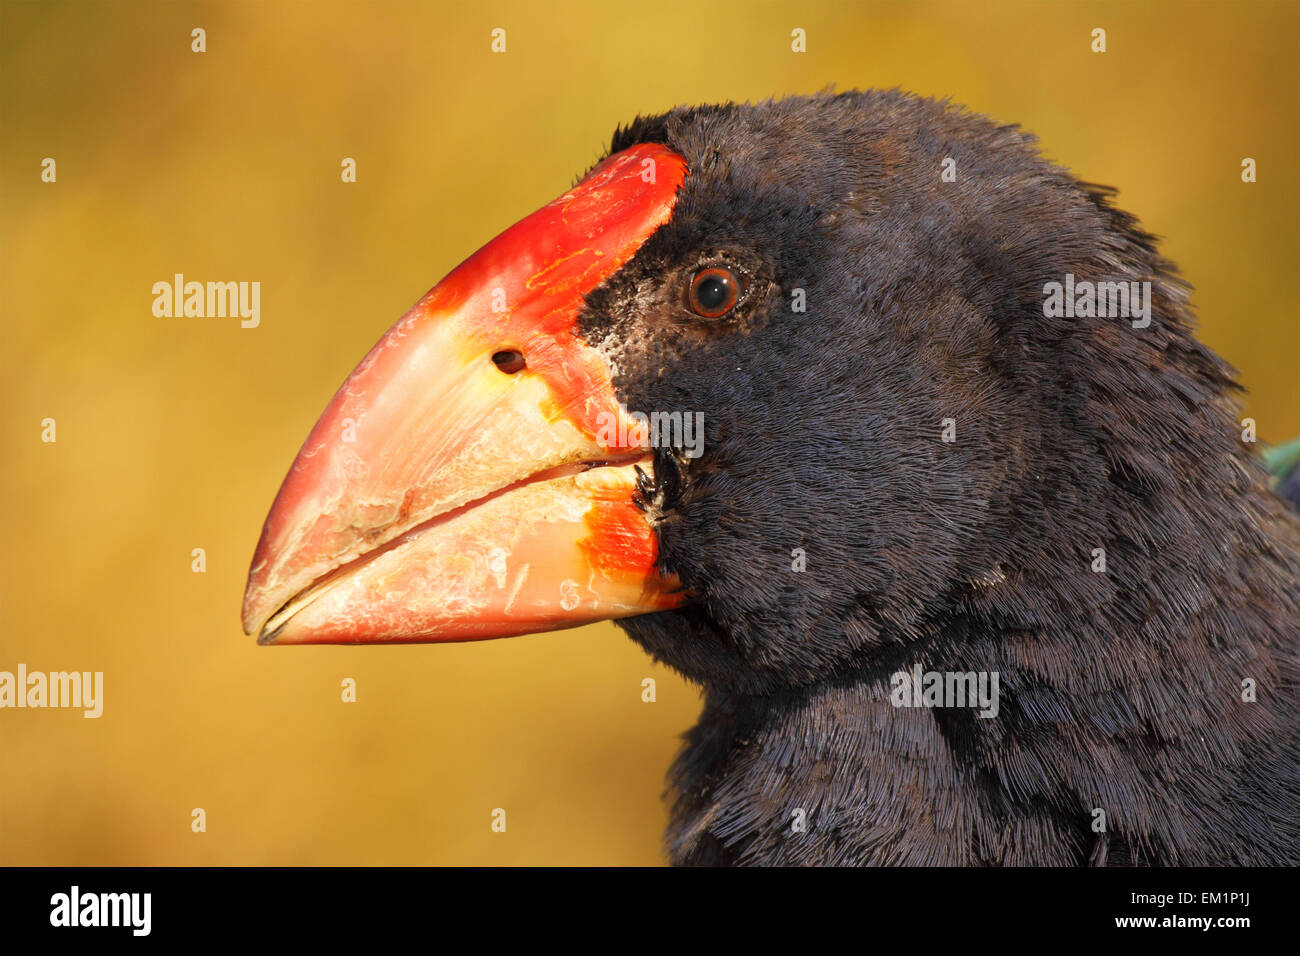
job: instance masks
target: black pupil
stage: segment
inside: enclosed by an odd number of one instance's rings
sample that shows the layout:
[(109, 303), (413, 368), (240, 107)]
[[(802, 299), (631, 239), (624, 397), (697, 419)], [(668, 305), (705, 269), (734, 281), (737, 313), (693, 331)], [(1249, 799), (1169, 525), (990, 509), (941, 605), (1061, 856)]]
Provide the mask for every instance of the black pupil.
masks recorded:
[(718, 308), (727, 300), (727, 287), (725, 282), (721, 279), (713, 276), (709, 276), (702, 280), (697, 287), (696, 293), (699, 304), (706, 309), (711, 310)]

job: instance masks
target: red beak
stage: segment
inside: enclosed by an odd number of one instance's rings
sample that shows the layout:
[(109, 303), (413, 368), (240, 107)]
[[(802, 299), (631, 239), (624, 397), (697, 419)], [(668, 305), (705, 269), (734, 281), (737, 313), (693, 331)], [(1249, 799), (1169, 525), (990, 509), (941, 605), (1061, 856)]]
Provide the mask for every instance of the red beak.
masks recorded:
[(684, 159), (661, 145), (640, 145), (610, 157), (573, 189), (505, 231), (452, 271), (387, 332), (344, 383), (306, 440), (275, 499), (252, 562), (243, 607), (243, 626), (263, 643), (351, 643), (474, 640), (548, 630), (675, 607), (682, 599), (676, 582), (658, 573), (656, 535), (634, 502), (637, 464), (649, 471), (645, 449), (627, 437), (641, 434), (613, 393), (610, 364), (575, 333), (576, 319), (586, 294), (619, 269), (669, 216), (686, 173)]

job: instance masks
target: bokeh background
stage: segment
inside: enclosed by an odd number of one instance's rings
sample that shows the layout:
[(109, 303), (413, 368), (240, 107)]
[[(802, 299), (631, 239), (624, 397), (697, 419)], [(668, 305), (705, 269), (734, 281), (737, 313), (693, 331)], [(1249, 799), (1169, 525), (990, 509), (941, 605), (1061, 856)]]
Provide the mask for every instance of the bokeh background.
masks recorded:
[[(1, 472), (0, 669), (105, 671), (105, 716), (87, 721), (78, 711), (0, 710), (0, 864), (656, 864), (662, 860), (663, 774), (699, 707), (698, 692), (651, 662), (612, 625), (485, 644), (375, 648), (258, 648), (237, 623), (246, 568), (266, 510), (299, 444), (338, 384), (378, 336), (447, 270), (504, 227), (561, 192), (600, 154), (616, 124), (675, 104), (891, 85), (950, 98), (1037, 132), (1047, 154), (1091, 181), (1113, 184), (1195, 286), (1203, 338), (1239, 368), (1264, 440), (1300, 435), (1297, 118), (1300, 95), (1300, 5), (1294, 2), (717, 3), (697, 0), (437, 4), (425, 2), (0, 2), (0, 407)], [(151, 285), (178, 272), (195, 279), (261, 281), (261, 327), (244, 331), (236, 319), (154, 318)], [(1089, 32), (1107, 29), (1108, 53), (1091, 54)], [(489, 831), (493, 807), (508, 809), (507, 833)], [(507, 53), (489, 52), (492, 28), (507, 29)], [(1240, 182), (1244, 156), (1258, 160), (1258, 183)], [(340, 702), (342, 678), (357, 679), (358, 703)], [(340, 182), (340, 161), (357, 159), (358, 183)], [(42, 158), (57, 159), (57, 184), (40, 182)], [(645, 676), (658, 679), (658, 702), (640, 702)], [(43, 418), (57, 419), (57, 444), (40, 442)], [(807, 53), (790, 52), (792, 28), (807, 30)], [(207, 30), (207, 53), (191, 53), (192, 28)], [(194, 547), (207, 549), (207, 573), (190, 571)], [(207, 810), (207, 832), (190, 831), (193, 807)]]

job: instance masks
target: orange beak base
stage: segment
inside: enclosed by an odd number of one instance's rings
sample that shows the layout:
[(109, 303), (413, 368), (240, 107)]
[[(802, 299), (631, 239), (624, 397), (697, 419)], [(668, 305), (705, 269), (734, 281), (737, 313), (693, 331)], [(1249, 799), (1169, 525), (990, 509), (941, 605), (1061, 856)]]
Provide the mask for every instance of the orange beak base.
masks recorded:
[[(451, 272), (380, 340), (341, 387), (306, 440), (277, 495), (252, 561), (243, 607), (243, 626), (263, 643), (383, 643), (475, 640), (548, 630), (677, 607), (683, 599), (677, 581), (658, 572), (656, 534), (635, 501), (637, 469), (650, 470), (647, 448), (629, 443), (641, 434), (615, 396), (608, 361), (575, 333), (576, 319), (587, 294), (621, 267), (670, 215), (686, 171), (684, 159), (665, 147), (645, 143), (610, 157), (570, 191), (505, 231)], [(524, 367), (492, 360), (501, 352), (520, 352)]]

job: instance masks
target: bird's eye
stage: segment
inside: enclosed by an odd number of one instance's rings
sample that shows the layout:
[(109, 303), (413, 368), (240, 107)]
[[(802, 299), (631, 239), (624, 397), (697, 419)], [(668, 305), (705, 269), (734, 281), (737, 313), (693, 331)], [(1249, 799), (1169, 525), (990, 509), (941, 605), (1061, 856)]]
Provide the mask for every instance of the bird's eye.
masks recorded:
[(516, 374), (525, 368), (526, 362), (522, 353), (516, 350), (503, 350), (492, 354), (492, 361), (501, 371), (507, 374)]
[(736, 305), (741, 291), (740, 279), (731, 269), (724, 267), (710, 267), (699, 270), (692, 279), (689, 291), (689, 303), (691, 310), (702, 317), (717, 318), (727, 313)]

